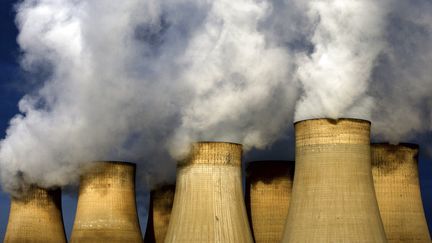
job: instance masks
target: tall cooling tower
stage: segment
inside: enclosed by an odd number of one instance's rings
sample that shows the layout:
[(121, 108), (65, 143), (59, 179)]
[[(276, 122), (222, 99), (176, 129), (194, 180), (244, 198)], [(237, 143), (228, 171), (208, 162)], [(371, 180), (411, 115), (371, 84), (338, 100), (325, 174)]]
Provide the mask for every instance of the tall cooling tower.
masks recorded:
[(242, 145), (238, 144), (217, 142), (201, 142), (192, 145), (190, 156), (178, 165), (176, 189), (171, 217), (165, 242), (187, 243), (198, 242), (233, 243), (252, 242), (252, 237), (249, 226), (243, 196), (241, 170)]
[(294, 162), (290, 161), (255, 161), (249, 163), (247, 167), (246, 186), (246, 205), (252, 226), (253, 235), (256, 243), (278, 243), (281, 241), (288, 210), (294, 174)]
[(36, 242), (45, 243), (62, 243), (62, 242), (66, 243), (66, 238), (63, 223), (61, 207), (61, 189), (51, 190), (46, 190), (41, 188), (33, 187), (22, 197), (18, 198), (11, 197), (11, 205), (8, 223), (4, 241), (6, 243)]
[(370, 123), (364, 120), (348, 119), (333, 120), (329, 119), (313, 119), (295, 123), (296, 141), (296, 168), (291, 200), (284, 235), (282, 242), (386, 242), (384, 230), (380, 216), (374, 190), (371, 168), (370, 137)]
[(391, 145), (389, 144), (374, 144), (371, 146), (372, 158), (372, 171), (377, 199), (387, 238), (389, 242), (431, 242), (427, 224), (424, 213), (421, 197), (419, 183), (417, 162), (418, 150), (418, 145), (410, 144)]
[(148, 243), (156, 242), (157, 243), (162, 243), (164, 242), (170, 218), (173, 203), (174, 199), (175, 185), (167, 185), (151, 191), (150, 196), (150, 203), (147, 227), (145, 235), (145, 242)]
[(82, 175), (80, 185), (77, 210), (70, 242), (89, 242), (93, 243), (122, 242), (142, 242), (142, 236), (138, 220), (135, 196), (135, 164), (122, 162), (96, 162), (95, 166)]

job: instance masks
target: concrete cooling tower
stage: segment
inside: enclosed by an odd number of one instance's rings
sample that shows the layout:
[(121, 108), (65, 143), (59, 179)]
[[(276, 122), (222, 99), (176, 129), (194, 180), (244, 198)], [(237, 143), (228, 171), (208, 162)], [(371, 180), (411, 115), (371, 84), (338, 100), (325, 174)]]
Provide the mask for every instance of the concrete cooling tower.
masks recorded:
[(313, 119), (295, 123), (296, 151), (296, 166), (291, 200), (284, 234), (282, 242), (330, 242), (386, 242), (385, 233), (381, 220), (374, 190), (371, 168), (370, 137), (370, 123), (364, 120), (348, 119), (333, 120), (329, 119)]
[(418, 150), (418, 145), (410, 144), (391, 145), (389, 144), (372, 144), (371, 148), (372, 158), (372, 171), (377, 199), (387, 238), (389, 242), (431, 242), (427, 224), (424, 213), (421, 197), (419, 183), (417, 162)]
[(242, 187), (241, 166), (242, 146), (238, 144), (217, 142), (201, 142), (192, 145), (191, 152), (187, 159), (178, 165), (176, 189), (171, 217), (165, 242), (186, 243), (203, 242), (226, 243), (235, 243), (252, 242), (252, 237), (249, 226), (243, 196)]
[(66, 238), (63, 223), (61, 207), (61, 189), (51, 190), (47, 190), (32, 186), (26, 194), (19, 198), (12, 197), (11, 200), (10, 214), (4, 241), (6, 243), (20, 243), (24, 242), (45, 243), (66, 243)]
[(174, 199), (175, 185), (167, 185), (151, 191), (150, 196), (150, 203), (147, 227), (144, 240), (146, 243), (150, 243), (154, 242), (158, 243), (162, 243), (164, 242), (169, 223), (172, 208)]
[(142, 242), (142, 235), (140, 229), (135, 198), (135, 164), (122, 162), (94, 162), (95, 166), (92, 167), (81, 176), (77, 210), (71, 236), (71, 242), (84, 243), (89, 242), (93, 243), (122, 242)]
[(278, 243), (281, 241), (290, 202), (292, 185), (294, 174), (294, 161), (255, 161), (248, 163), (247, 167), (246, 186), (246, 206), (248, 211), (254, 237), (256, 243)]

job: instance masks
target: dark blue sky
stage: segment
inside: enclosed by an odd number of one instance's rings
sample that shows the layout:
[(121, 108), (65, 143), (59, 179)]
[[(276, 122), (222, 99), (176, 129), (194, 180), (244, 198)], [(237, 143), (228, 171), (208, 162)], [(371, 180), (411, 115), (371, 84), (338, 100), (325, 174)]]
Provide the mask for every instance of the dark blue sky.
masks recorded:
[[(19, 54), (19, 50), (16, 42), (17, 30), (14, 23), (14, 18), (13, 3), (16, 1), (6, 0), (0, 1), (0, 97), (0, 138), (3, 138), (10, 119), (18, 112), (17, 105), (19, 100), (24, 94), (26, 85), (18, 64)], [(432, 225), (432, 161), (428, 160), (421, 152), (419, 165), (421, 185), (424, 205), (428, 220)], [(292, 144), (292, 141), (284, 141), (276, 143), (271, 150), (264, 153), (253, 152), (245, 158), (262, 159), (291, 159), (290, 155), (293, 151), (287, 151), (287, 144)], [(72, 227), (76, 205), (75, 193), (73, 192), (64, 193), (63, 202), (63, 210), (66, 230), (68, 234)], [(0, 192), (0, 238), (2, 240), (6, 226), (9, 208), (9, 200), (6, 194)], [(432, 137), (431, 132), (422, 138), (416, 138), (420, 140)], [(141, 217), (141, 224), (145, 225), (146, 219)], [(406, 141), (409, 142), (419, 142), (417, 141)], [(271, 157), (265, 156), (271, 154)]]

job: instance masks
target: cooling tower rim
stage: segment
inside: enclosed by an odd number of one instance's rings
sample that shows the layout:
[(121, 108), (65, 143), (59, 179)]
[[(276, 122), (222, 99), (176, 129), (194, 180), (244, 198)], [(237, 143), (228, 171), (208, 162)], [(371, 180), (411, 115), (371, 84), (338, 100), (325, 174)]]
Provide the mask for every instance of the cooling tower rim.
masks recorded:
[(413, 143), (409, 143), (401, 142), (403, 143), (392, 144), (388, 142), (378, 142), (376, 143), (372, 143), (370, 144), (374, 146), (385, 147), (405, 147), (413, 149), (419, 149), (419, 144)]
[(307, 119), (296, 121), (294, 123), (295, 126), (296, 124), (308, 121), (328, 121), (329, 123), (333, 123), (335, 124), (341, 121), (349, 121), (361, 123), (366, 123), (371, 124), (371, 121), (365, 119), (355, 118), (335, 118), (337, 119), (329, 118), (310, 118), (312, 119)]
[(100, 161), (94, 161), (88, 162), (90, 167), (91, 165), (92, 167), (91, 163), (92, 164), (96, 166), (98, 164), (115, 164), (113, 165), (117, 164), (126, 165), (136, 167), (137, 165), (136, 163), (123, 161), (107, 160), (106, 161), (102, 160)]
[(233, 142), (216, 141), (211, 141), (205, 140), (203, 141), (199, 141), (191, 143), (194, 144), (230, 144), (235, 145), (242, 146), (242, 144)]
[(37, 185), (38, 184), (32, 184), (26, 189), (28, 190), (23, 191), (18, 194), (10, 194), (11, 199), (20, 200), (23, 198), (25, 198), (32, 194), (36, 193), (38, 191), (42, 191), (48, 194), (60, 194), (61, 196), (62, 191), (62, 187), (58, 186), (45, 187)]

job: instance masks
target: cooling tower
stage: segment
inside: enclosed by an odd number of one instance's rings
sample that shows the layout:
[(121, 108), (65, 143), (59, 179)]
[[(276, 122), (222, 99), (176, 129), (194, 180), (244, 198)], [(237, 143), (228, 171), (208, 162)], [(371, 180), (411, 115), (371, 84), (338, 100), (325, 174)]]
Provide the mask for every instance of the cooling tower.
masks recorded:
[(145, 235), (145, 242), (148, 243), (156, 242), (157, 243), (162, 243), (164, 242), (170, 218), (173, 203), (174, 199), (175, 185), (166, 185), (162, 187), (155, 190), (151, 191), (150, 196), (150, 203), (147, 227)]
[(77, 210), (70, 242), (75, 242), (84, 243), (89, 242), (93, 243), (122, 242), (142, 242), (142, 235), (140, 229), (135, 198), (135, 164), (120, 162), (96, 162), (94, 167), (93, 167), (81, 176)]
[(294, 162), (290, 161), (256, 161), (248, 163), (246, 181), (246, 206), (248, 211), (254, 237), (256, 243), (278, 243), (282, 240), (282, 235), (288, 211), (294, 173)]
[(282, 242), (386, 242), (384, 230), (381, 220), (374, 190), (371, 169), (370, 136), (370, 123), (364, 120), (348, 119), (333, 120), (329, 119), (313, 119), (295, 123), (296, 141), (296, 168), (289, 210)]
[(192, 145), (190, 156), (178, 165), (176, 189), (171, 217), (165, 242), (186, 243), (203, 242), (226, 243), (233, 243), (252, 242), (252, 237), (249, 226), (244, 202), (242, 189), (241, 162), (242, 148), (240, 144), (211, 142), (201, 142)]
[(20, 198), (11, 198), (10, 214), (4, 241), (6, 243), (38, 242), (43, 243), (66, 243), (66, 238), (63, 223), (61, 207), (61, 189), (47, 190), (41, 188), (31, 187), (27, 193)]
[(372, 170), (376, 195), (387, 238), (389, 242), (431, 242), (427, 224), (424, 213), (421, 197), (419, 183), (417, 162), (418, 146), (413, 144), (402, 144), (398, 145), (382, 144), (374, 144), (371, 146), (372, 158)]

